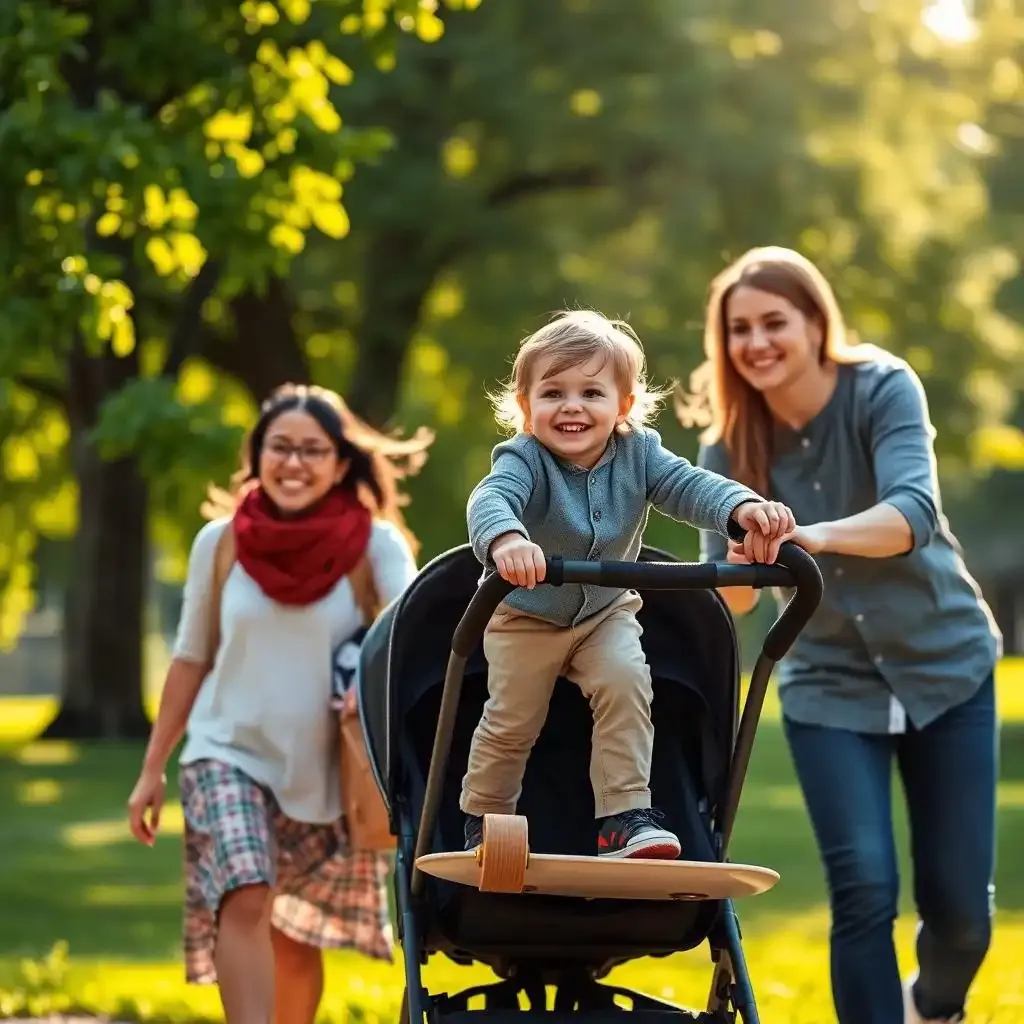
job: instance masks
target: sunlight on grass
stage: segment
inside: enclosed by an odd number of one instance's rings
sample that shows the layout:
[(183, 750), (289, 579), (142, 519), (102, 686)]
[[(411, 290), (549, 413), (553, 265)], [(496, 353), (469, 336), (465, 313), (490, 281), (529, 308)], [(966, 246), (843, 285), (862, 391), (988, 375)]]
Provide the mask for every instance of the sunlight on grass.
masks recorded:
[(998, 709), (1003, 722), (1024, 722), (1024, 657), (1004, 658), (998, 667), (996, 679)]
[(15, 796), (17, 802), (29, 806), (48, 805), (58, 803), (63, 799), (63, 787), (59, 781), (52, 779), (33, 779), (18, 786)]
[[(798, 785), (759, 785), (755, 782), (748, 782), (744, 789), (743, 804), (745, 808), (758, 807), (785, 810), (801, 810), (804, 806), (802, 795)], [(1004, 781), (1000, 783), (997, 798), (997, 805), (1000, 810), (1009, 809), (1024, 810), (1024, 783)]]
[(1016, 782), (1000, 782), (997, 803), (999, 809), (1011, 809), (1019, 810), (1024, 809), (1024, 783)]
[[(996, 689), (998, 712), (1003, 723), (1024, 723), (1024, 656), (1004, 658), (998, 665), (996, 675)], [(762, 716), (766, 720), (777, 721), (780, 717), (780, 706), (777, 687), (773, 683), (769, 688), (765, 699)], [(742, 690), (745, 697), (746, 684)]]
[(797, 785), (779, 785), (765, 786), (750, 782), (744, 788), (743, 798), (745, 807), (757, 806), (778, 809), (800, 809), (804, 806), (801, 792)]
[[(828, 984), (827, 915), (823, 907), (814, 911), (760, 922), (747, 937), (744, 945), (762, 1018), (778, 1024), (825, 1024), (833, 1019)], [(186, 986), (178, 963), (135, 964), (122, 961), (78, 958), (73, 954), (61, 987), (73, 1004), (103, 1014), (176, 1020), (219, 1019), (221, 1012), (214, 987)], [(329, 953), (322, 1020), (341, 1022), (395, 1020), (404, 984), (402, 961), (389, 964), (366, 960), (349, 953)], [(1001, 915), (995, 941), (972, 994), (969, 1013), (973, 1024), (1024, 1024), (1024, 964), (1018, 952), (1024, 945), (1024, 915)], [(607, 980), (685, 1006), (702, 1005), (710, 979), (710, 962), (705, 949), (661, 959), (642, 959), (615, 969)], [(483, 967), (462, 968), (436, 955), (424, 970), (424, 981), (431, 993), (451, 992), (495, 978)], [(901, 968), (907, 972), (913, 965), (914, 921), (902, 917), (896, 927)], [(0, 989), (15, 966), (0, 959)]]
[(103, 907), (127, 907), (158, 904), (173, 905), (179, 904), (182, 898), (182, 884), (169, 884), (160, 886), (129, 884), (119, 885), (98, 885), (86, 886), (82, 891), (82, 903), (88, 906)]
[[(89, 849), (127, 842), (135, 842), (125, 818), (116, 818), (68, 823), (60, 831), (61, 844), (71, 849)], [(159, 832), (161, 837), (182, 835), (184, 830), (184, 820), (180, 804), (167, 804), (160, 813)]]
[(48, 697), (6, 696), (0, 698), (0, 742), (15, 742), (24, 741), (38, 734), (53, 716), (57, 705), (56, 700)]
[[(19, 749), (15, 759), (19, 764), (31, 766), (52, 766), (73, 764), (79, 760), (80, 754), (78, 747), (74, 744), (66, 741), (53, 740), (44, 742), (31, 742)], [(12, 729), (10, 733), (0, 732), (0, 740), (12, 739), (16, 741), (21, 738)], [(32, 720), (31, 715), (19, 720), (21, 724)], [(45, 723), (49, 719), (48, 715), (41, 720)], [(24, 739), (36, 734), (32, 732)], [(19, 721), (16, 715), (14, 721)], [(5, 706), (5, 702), (0, 705)]]
[(61, 829), (60, 836), (62, 844), (68, 848), (80, 850), (100, 847), (127, 841), (132, 839), (126, 820), (122, 818), (104, 821), (77, 822), (65, 826)]
[[(56, 702), (42, 698), (0, 698), (0, 742), (9, 748), (0, 762), (9, 781), (0, 796), (0, 833), (11, 828), (23, 841), (0, 845), (4, 862), (0, 883), (0, 1016), (38, 1016), (85, 1011), (120, 1020), (211, 1021), (223, 1018), (215, 987), (186, 986), (180, 956), (181, 847), (182, 815), (174, 785), (160, 821), (161, 840), (153, 851), (135, 847), (122, 811), (139, 757), (135, 746), (30, 742), (56, 710)], [(779, 727), (777, 694), (772, 686), (740, 817), (744, 857), (779, 869), (784, 881), (769, 895), (739, 902), (746, 954), (763, 1019), (779, 1024), (829, 1024), (834, 1021), (829, 994), (828, 922), (821, 869)], [(970, 1024), (1024, 1024), (1024, 895), (1015, 870), (1024, 820), (1024, 765), (1016, 734), (1008, 729), (1000, 794), (1000, 900), (1008, 909), (997, 912), (994, 945), (980, 975), (970, 1004)], [(350, 953), (330, 953), (322, 1020), (346, 1024), (393, 1024), (404, 985), (402, 960), (390, 964), (370, 961)], [(711, 976), (707, 950), (703, 949), (666, 958), (637, 960), (615, 970), (609, 981), (688, 1006), (703, 1006)], [(998, 669), (998, 698), (1003, 723), (1024, 723), (1024, 658), (1005, 660)], [(435, 956), (425, 971), (424, 981), (433, 994), (494, 980), (485, 967), (462, 968)], [(37, 956), (62, 935), (72, 942), (70, 962), (56, 969), (34, 967), (26, 974), (24, 955)], [(897, 928), (901, 964), (906, 971), (913, 966), (914, 919), (904, 915)], [(910, 880), (907, 876), (901, 906), (910, 907)]]
[[(78, 756), (75, 745), (61, 742), (29, 743), (56, 713), (58, 703), (55, 697), (16, 697), (2, 696), (0, 700), (0, 744), (28, 743), (17, 754), (23, 764), (51, 764), (72, 763)], [(997, 670), (997, 700), (1001, 719), (1005, 722), (1024, 722), (1024, 657), (1004, 658)], [(763, 714), (765, 720), (778, 720), (780, 712), (777, 688), (772, 684), (766, 697)], [(146, 700), (147, 712), (154, 717), (160, 694), (152, 693)]]

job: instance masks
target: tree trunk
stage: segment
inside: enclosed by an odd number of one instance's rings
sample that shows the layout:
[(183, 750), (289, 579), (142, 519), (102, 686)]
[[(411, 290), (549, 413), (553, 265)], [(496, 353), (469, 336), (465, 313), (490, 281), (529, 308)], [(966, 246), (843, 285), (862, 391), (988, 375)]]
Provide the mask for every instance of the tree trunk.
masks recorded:
[(360, 319), (358, 354), (352, 380), (347, 390), (347, 400), (357, 414), (379, 429), (386, 428), (398, 407), (401, 378), (409, 346), (419, 324), (423, 303), (437, 275), (446, 264), (449, 256), (439, 252), (432, 258), (425, 238), (415, 230), (381, 229), (371, 241), (366, 262), (364, 312)]
[(270, 279), (263, 294), (245, 290), (231, 301), (233, 328), (228, 336), (218, 336), (209, 331), (203, 335), (201, 353), (213, 366), (243, 382), (258, 402), (262, 402), (273, 389), (286, 382), (305, 383), (309, 382), (309, 367), (293, 326), (294, 305), (287, 282), (275, 277)]
[(146, 737), (150, 729), (142, 698), (142, 640), (146, 587), (148, 492), (134, 457), (105, 462), (88, 437), (102, 400), (137, 373), (136, 357), (118, 358), (109, 353), (91, 358), (79, 349), (69, 359), (69, 416), (73, 470), (79, 489), (79, 525), (74, 544), (73, 566), (65, 604), (63, 680), (60, 711), (44, 732), (43, 738), (126, 739)]

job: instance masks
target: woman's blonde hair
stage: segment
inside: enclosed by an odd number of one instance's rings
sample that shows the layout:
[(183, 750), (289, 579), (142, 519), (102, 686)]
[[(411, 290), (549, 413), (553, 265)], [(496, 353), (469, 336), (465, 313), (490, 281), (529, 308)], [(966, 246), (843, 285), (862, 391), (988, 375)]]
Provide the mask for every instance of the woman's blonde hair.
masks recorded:
[(846, 324), (830, 284), (813, 262), (792, 249), (772, 246), (750, 249), (715, 278), (709, 288), (704, 335), (705, 360), (690, 377), (690, 393), (677, 389), (674, 409), (683, 427), (704, 426), (701, 441), (707, 445), (723, 442), (730, 459), (730, 475), (768, 498), (771, 459), (772, 419), (763, 395), (744, 381), (729, 358), (726, 307), (731, 295), (739, 286), (747, 286), (785, 299), (822, 330), (823, 340), (818, 360), (845, 363), (863, 361), (876, 351), (874, 346), (857, 344)]
[(286, 411), (301, 410), (312, 416), (334, 443), (340, 457), (350, 460), (349, 469), (339, 486), (354, 491), (376, 518), (391, 520), (401, 531), (416, 554), (419, 549), (418, 540), (405, 523), (401, 508), (408, 504), (408, 497), (399, 490), (399, 481), (418, 472), (427, 459), (427, 449), (434, 439), (433, 432), (421, 426), (411, 438), (404, 440), (378, 432), (354, 414), (339, 394), (320, 386), (285, 383), (274, 390), (261, 406), (259, 419), (243, 440), (239, 467), (226, 489), (210, 485), (207, 499), (200, 509), (208, 520), (232, 515), (245, 495), (258, 484), (259, 463), (265, 436), (272, 423)]
[(601, 368), (612, 362), (616, 384), (622, 397), (633, 395), (634, 402), (625, 422), (615, 429), (624, 432), (644, 424), (653, 417), (666, 393), (651, 389), (647, 383), (645, 354), (637, 334), (629, 324), (620, 320), (612, 320), (593, 310), (563, 310), (553, 316), (550, 322), (522, 340), (512, 367), (511, 376), (499, 392), (489, 395), (497, 422), (511, 434), (525, 430), (525, 414), (522, 406), (528, 395), (538, 362), (550, 358), (545, 379), (587, 362), (596, 356), (603, 356)]

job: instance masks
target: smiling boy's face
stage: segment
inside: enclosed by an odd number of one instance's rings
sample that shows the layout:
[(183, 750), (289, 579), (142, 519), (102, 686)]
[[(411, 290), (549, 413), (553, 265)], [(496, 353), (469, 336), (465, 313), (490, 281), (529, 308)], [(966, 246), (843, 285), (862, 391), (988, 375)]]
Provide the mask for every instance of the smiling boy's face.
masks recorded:
[(586, 362), (564, 369), (549, 378), (545, 376), (552, 363), (552, 358), (538, 360), (527, 395), (521, 400), (527, 431), (533, 433), (541, 443), (559, 457), (587, 469), (591, 468), (599, 461), (616, 426), (625, 420), (633, 404), (634, 395), (622, 396), (616, 383), (613, 360), (596, 354)]

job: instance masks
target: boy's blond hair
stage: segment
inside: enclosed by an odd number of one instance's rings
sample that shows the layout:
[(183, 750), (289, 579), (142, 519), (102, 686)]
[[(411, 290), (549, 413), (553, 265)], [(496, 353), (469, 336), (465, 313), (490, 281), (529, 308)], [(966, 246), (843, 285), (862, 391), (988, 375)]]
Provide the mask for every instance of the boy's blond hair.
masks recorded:
[(554, 315), (550, 322), (521, 341), (509, 379), (498, 393), (489, 395), (497, 422), (510, 433), (521, 433), (525, 427), (525, 416), (520, 402), (528, 396), (537, 362), (545, 358), (552, 359), (546, 378), (587, 362), (595, 356), (603, 355), (602, 367), (612, 360), (616, 384), (622, 397), (634, 395), (634, 402), (626, 420), (616, 429), (623, 432), (646, 423), (656, 412), (666, 393), (651, 389), (647, 384), (645, 355), (637, 334), (629, 324), (620, 320), (610, 320), (594, 310), (564, 310)]

